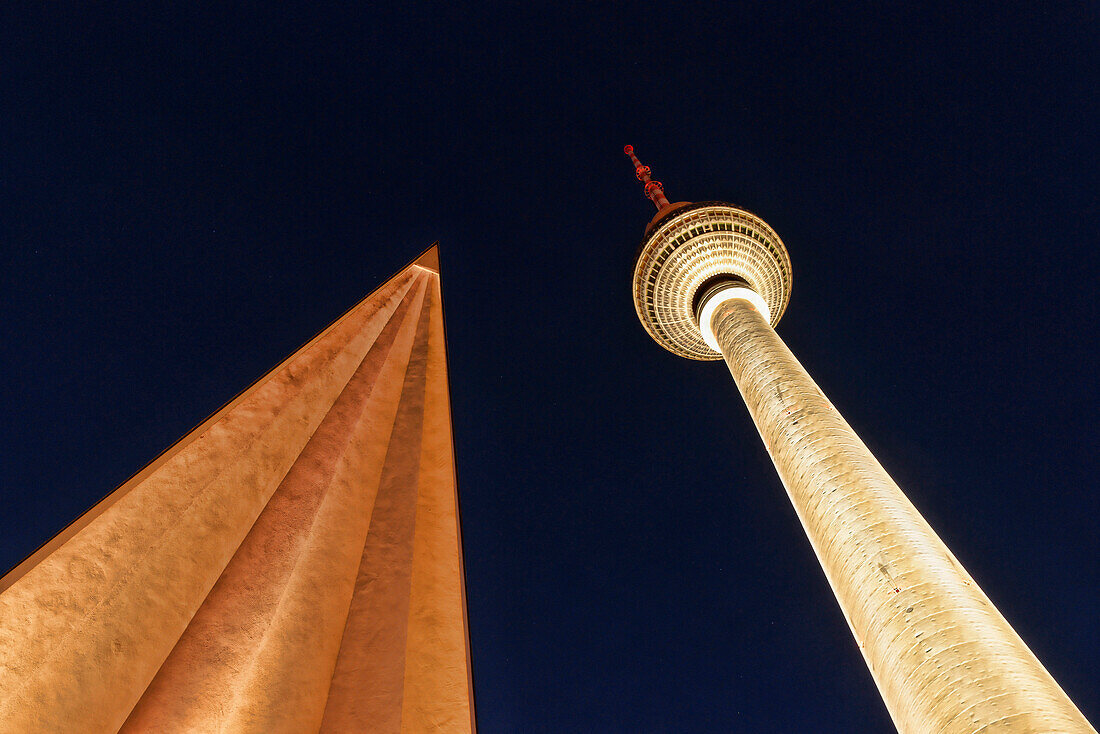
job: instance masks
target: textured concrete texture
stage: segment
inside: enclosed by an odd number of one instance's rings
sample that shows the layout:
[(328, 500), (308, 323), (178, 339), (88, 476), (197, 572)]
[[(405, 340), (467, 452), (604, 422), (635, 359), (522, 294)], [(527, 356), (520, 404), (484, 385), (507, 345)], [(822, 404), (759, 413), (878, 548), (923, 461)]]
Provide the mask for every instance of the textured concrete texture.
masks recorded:
[(732, 300), (718, 307), (711, 320), (724, 356), (899, 731), (908, 734), (975, 734), (982, 732), (1096, 732), (900, 490), (761, 315), (746, 300)]
[(471, 732), (474, 724), (437, 253), (434, 247), (19, 566), (0, 581), (0, 732)]

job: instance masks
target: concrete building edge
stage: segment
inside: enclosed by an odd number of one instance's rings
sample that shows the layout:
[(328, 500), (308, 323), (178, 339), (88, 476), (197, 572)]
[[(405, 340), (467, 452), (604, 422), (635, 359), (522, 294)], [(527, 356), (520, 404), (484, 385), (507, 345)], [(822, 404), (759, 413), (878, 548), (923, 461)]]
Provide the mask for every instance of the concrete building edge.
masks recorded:
[[(447, 334), (447, 323), (444, 300), (442, 296), (442, 279), (441, 269), (435, 272), (440, 308), (440, 318), (442, 326), (442, 343), (444, 354), (445, 377), (448, 417), (450, 426), (451, 454), (451, 467), (455, 497), (456, 518), (459, 558), (458, 558), (463, 619), (470, 704), (471, 730), (472, 734), (476, 734), (476, 699), (472, 669), (472, 655), (468, 617), (467, 595), (466, 590), (465, 553), (461, 522), (461, 509), (460, 498), (461, 494), (457, 477), (457, 461), (454, 443), (454, 425), (451, 392), (449, 352)], [(438, 249), (438, 240), (427, 250)]]

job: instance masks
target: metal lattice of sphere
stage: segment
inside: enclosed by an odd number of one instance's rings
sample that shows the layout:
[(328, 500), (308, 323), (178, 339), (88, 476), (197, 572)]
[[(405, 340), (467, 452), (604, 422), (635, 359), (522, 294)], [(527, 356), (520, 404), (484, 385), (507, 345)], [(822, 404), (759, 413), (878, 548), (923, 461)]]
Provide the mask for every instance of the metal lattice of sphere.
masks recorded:
[(762, 219), (747, 211), (722, 202), (703, 202), (675, 209), (650, 225), (635, 261), (633, 275), (634, 302), (638, 316), (644, 327), (659, 344), (677, 355), (698, 360), (719, 360), (723, 357), (704, 342), (694, 312), (694, 300), (699, 289), (719, 276), (729, 275), (741, 278), (764, 299), (770, 311), (773, 326), (779, 321), (789, 301), (792, 280), (790, 258), (779, 236)]

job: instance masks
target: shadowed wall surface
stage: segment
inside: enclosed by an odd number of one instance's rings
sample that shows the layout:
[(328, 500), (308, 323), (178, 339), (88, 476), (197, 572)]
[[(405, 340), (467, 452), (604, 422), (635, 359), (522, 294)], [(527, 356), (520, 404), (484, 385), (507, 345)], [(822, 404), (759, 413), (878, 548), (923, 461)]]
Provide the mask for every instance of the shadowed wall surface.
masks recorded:
[(434, 247), (0, 580), (0, 732), (204, 731), (267, 732), (388, 732), (473, 731), (473, 717), (438, 259)]

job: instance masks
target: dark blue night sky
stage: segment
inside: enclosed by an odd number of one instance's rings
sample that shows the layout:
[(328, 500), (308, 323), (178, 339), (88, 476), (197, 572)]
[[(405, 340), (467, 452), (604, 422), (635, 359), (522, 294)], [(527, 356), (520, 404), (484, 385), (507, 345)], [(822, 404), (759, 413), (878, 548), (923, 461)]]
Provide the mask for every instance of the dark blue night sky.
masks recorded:
[(441, 247), (478, 723), (481, 732), (888, 732), (890, 719), (724, 365), (683, 361), (655, 346), (638, 323), (630, 300), (630, 261), (652, 211), (621, 148), (631, 142), (674, 200), (726, 199), (760, 214), (786, 241), (795, 270), (792, 302), (777, 331), (1088, 718), (1100, 722), (1100, 593), (1098, 360), (1100, 86), (1097, 3), (886, 4), (760, 3), (667, 4), (303, 3), (166, 7), (146, 2), (100, 8), (61, 2), (0, 10), (0, 378), (5, 391), (0, 461), (0, 570), (16, 563), (436, 240)]

